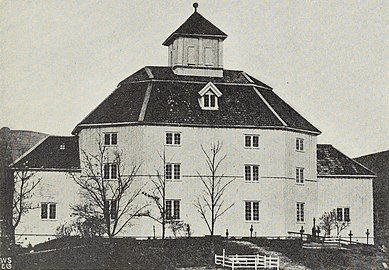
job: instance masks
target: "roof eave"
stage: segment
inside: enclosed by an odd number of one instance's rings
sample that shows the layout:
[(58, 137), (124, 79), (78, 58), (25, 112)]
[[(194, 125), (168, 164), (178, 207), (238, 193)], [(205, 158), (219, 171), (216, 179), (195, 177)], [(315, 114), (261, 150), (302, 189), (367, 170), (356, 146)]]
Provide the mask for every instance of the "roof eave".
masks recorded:
[(219, 39), (224, 40), (229, 36), (227, 35), (218, 35), (200, 34), (191, 34), (177, 33), (173, 33), (161, 44), (164, 46), (168, 46), (172, 43), (176, 36), (189, 37), (200, 37), (211, 38), (215, 38)]
[(332, 175), (324, 174), (326, 175), (318, 174), (317, 177), (320, 178), (375, 178), (378, 176), (374, 175)]

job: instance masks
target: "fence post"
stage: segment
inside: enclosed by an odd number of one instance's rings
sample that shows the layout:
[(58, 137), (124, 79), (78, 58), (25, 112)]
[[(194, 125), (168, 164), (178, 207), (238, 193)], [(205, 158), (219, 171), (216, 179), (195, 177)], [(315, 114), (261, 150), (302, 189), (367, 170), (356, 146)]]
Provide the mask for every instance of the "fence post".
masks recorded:
[(235, 261), (233, 257), (231, 258), (232, 260), (232, 270), (234, 270), (235, 266), (234, 268), (235, 264), (234, 261), (235, 263)]
[(369, 244), (369, 233), (370, 235), (369, 230), (368, 228), (366, 232), (367, 240), (367, 244)]
[(258, 260), (259, 260), (258, 256), (260, 255), (256, 254), (255, 261), (255, 270), (257, 270), (258, 264)]
[(352, 237), (353, 235), (351, 230), (350, 229), (349, 238), (349, 242), (351, 245), (352, 241)]
[(253, 234), (253, 226), (251, 223), (250, 230), (250, 238), (252, 238)]
[(302, 225), (300, 230), (301, 240), (303, 240), (304, 228)]
[(223, 254), (222, 260), (222, 264), (224, 268), (225, 264), (225, 249), (223, 249), (223, 253), (222, 256)]

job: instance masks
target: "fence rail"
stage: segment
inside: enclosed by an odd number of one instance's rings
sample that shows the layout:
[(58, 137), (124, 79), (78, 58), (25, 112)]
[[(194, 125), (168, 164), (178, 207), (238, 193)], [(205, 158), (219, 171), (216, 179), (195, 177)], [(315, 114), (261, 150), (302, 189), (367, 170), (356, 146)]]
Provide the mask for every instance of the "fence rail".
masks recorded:
[(225, 254), (225, 249), (223, 249), (223, 254), (219, 255), (215, 254), (215, 265), (219, 265), (233, 269), (238, 269), (242, 268), (249, 269), (275, 269), (279, 270), (279, 257), (264, 256), (258, 255), (228, 255)]

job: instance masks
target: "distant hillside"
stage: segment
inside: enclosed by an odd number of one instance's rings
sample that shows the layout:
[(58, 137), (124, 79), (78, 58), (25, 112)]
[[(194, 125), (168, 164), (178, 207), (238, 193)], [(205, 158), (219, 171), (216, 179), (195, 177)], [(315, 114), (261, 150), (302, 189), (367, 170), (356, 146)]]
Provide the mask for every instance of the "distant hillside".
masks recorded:
[(355, 158), (355, 160), (373, 171), (377, 176), (373, 183), (374, 209), (374, 217), (375, 231), (376, 239), (377, 243), (384, 244), (389, 247), (389, 149), (388, 151), (384, 151)]
[(0, 136), (1, 140), (8, 140), (8, 146), (11, 151), (11, 157), (13, 161), (15, 160), (48, 135), (43, 133), (31, 131), (23, 130), (11, 130), (6, 127), (0, 128)]
[(10, 164), (36, 144), (48, 135), (42, 133), (22, 130), (11, 130), (6, 127), (0, 128), (0, 234), (2, 238), (0, 242), (0, 253), (5, 252), (4, 248), (9, 244), (5, 244), (10, 240), (7, 236), (11, 236), (11, 226), (8, 226), (11, 222), (12, 215), (13, 187), (10, 182), (10, 173), (7, 166)]

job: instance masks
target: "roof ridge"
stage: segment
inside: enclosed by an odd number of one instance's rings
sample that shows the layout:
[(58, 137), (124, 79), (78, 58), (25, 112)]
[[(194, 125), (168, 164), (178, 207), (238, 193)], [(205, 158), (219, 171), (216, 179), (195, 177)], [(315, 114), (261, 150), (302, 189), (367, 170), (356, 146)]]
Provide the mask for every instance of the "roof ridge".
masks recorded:
[(270, 104), (262, 95), (256, 87), (253, 87), (256, 93), (265, 104), (270, 110), (277, 118), (281, 123), (283, 126), (288, 127), (288, 125), (280, 116)]
[(389, 154), (389, 150), (382, 150), (384, 151), (380, 151), (369, 154), (356, 157), (352, 158), (355, 159), (357, 159), (367, 157), (374, 155), (386, 153), (388, 152)]
[(351, 158), (338, 149), (332, 145), (331, 145), (333, 149), (334, 149), (344, 156), (349, 160), (355, 163), (356, 163), (368, 171), (374, 176), (376, 176), (376, 174), (368, 168), (363, 165), (357, 161)]
[(12, 167), (13, 166), (29, 154), (45, 141), (51, 136), (49, 135), (48, 135), (39, 141), (32, 147), (24, 153), (18, 158), (15, 161), (8, 165), (8, 167)]

